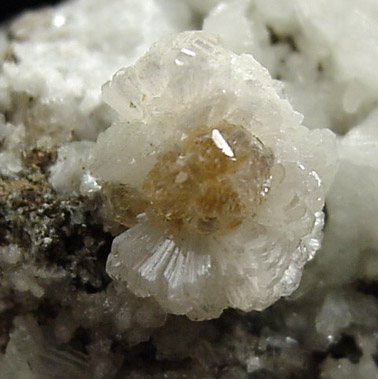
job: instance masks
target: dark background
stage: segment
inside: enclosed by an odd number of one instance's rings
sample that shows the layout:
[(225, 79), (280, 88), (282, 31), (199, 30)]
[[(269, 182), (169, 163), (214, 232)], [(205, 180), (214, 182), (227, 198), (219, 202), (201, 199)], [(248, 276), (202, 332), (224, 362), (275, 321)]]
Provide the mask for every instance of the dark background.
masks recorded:
[(3, 22), (13, 17), (24, 10), (36, 8), (44, 6), (56, 4), (60, 2), (60, 0), (0, 0), (0, 22)]

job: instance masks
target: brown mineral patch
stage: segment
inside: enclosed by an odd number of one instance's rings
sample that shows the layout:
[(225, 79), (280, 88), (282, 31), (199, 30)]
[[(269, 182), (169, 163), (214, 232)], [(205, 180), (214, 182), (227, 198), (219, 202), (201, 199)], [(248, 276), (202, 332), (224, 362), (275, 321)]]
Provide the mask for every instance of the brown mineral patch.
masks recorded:
[(135, 190), (128, 187), (122, 184), (115, 184), (111, 185), (105, 183), (102, 187), (102, 193), (104, 200), (105, 208), (109, 216), (115, 221), (122, 225), (129, 227), (135, 224), (137, 215), (144, 212), (149, 203)]
[(147, 214), (151, 217), (161, 221), (171, 233), (175, 234), (184, 230), (200, 234), (223, 233), (239, 225), (245, 219), (254, 215), (256, 208), (262, 201), (267, 191), (270, 177), (270, 170), (273, 163), (273, 154), (257, 138), (241, 127), (225, 123), (214, 128), (199, 127), (190, 131), (176, 148), (160, 155), (157, 162), (147, 176), (143, 188), (144, 194), (151, 204), (147, 209)]
[(24, 160), (29, 170), (28, 174), (22, 177), (18, 177), (14, 179), (10, 178), (4, 179), (0, 178), (0, 202), (6, 202), (9, 197), (16, 198), (19, 204), (28, 204), (29, 208), (36, 209), (43, 201), (41, 194), (45, 193), (50, 186), (46, 179), (45, 174), (49, 166), (56, 158), (56, 153), (48, 152), (36, 149), (29, 151), (25, 156)]
[(245, 219), (254, 215), (256, 208), (263, 200), (269, 189), (270, 174), (273, 163), (273, 155), (270, 149), (264, 146), (262, 142), (242, 127), (224, 123), (216, 127), (200, 127), (189, 130), (179, 143), (173, 144), (174, 148), (160, 155), (145, 179), (142, 193), (122, 184), (104, 184), (102, 191), (108, 215), (118, 223), (129, 227), (136, 224), (138, 215), (144, 213), (150, 218), (165, 226), (170, 233), (177, 234), (183, 231), (202, 234), (223, 233), (241, 224)]

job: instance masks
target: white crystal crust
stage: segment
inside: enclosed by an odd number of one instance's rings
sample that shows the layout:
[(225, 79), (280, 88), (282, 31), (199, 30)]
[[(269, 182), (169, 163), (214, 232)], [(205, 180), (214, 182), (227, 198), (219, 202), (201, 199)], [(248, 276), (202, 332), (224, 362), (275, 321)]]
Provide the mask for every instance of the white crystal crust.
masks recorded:
[(100, 135), (94, 150), (94, 157), (91, 168), (95, 176), (108, 183), (120, 183), (139, 190), (158, 157), (172, 146), (172, 141), (181, 141), (190, 129), (200, 125), (211, 128), (223, 122), (243, 127), (262, 141), (275, 154), (270, 191), (252, 219), (248, 219), (236, 228), (222, 235), (205, 235), (187, 234), (172, 236), (160, 225), (141, 215), (138, 223), (115, 239), (107, 265), (107, 272), (116, 280), (125, 281), (132, 292), (141, 297), (151, 296), (168, 312), (187, 315), (193, 319), (206, 319), (216, 317), (227, 307), (262, 310), (282, 296), (291, 294), (298, 286), (304, 264), (313, 257), (320, 244), (323, 215), (324, 196), (335, 172), (334, 135), (328, 130), (309, 130), (301, 124), (302, 116), (294, 111), (287, 100), (281, 96), (281, 88), (252, 56), (245, 54), (239, 56), (224, 49), (213, 35), (202, 32), (185, 32), (167, 37), (156, 44), (133, 66), (121, 69), (103, 88), (103, 99), (118, 112), (119, 120)]

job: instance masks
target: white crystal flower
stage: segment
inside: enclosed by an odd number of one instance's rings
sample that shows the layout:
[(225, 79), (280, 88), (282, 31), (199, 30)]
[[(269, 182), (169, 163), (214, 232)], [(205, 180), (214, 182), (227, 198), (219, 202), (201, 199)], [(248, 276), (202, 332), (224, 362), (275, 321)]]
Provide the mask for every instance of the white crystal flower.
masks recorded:
[(108, 209), (117, 220), (130, 228), (115, 239), (107, 264), (107, 271), (114, 280), (125, 281), (132, 292), (141, 297), (152, 296), (168, 312), (187, 315), (194, 320), (216, 317), (227, 307), (262, 310), (282, 296), (291, 294), (298, 286), (304, 264), (312, 257), (320, 245), (325, 192), (333, 176), (335, 166), (333, 134), (327, 130), (309, 130), (301, 124), (302, 116), (294, 111), (282, 94), (282, 88), (251, 55), (236, 55), (221, 47), (216, 37), (202, 32), (186, 32), (168, 37), (156, 44), (134, 66), (121, 69), (103, 88), (103, 98), (119, 113), (119, 120), (98, 137), (91, 169), (101, 180)]

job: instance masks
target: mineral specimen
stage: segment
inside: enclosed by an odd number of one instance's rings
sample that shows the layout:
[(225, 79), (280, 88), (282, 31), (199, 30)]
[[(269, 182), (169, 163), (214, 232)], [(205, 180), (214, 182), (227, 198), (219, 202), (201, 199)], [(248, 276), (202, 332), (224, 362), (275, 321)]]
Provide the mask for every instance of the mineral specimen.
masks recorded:
[(93, 155), (91, 170), (104, 184), (105, 188), (114, 188), (111, 203), (122, 204), (115, 207), (129, 210), (124, 217), (118, 212), (119, 222), (132, 227), (115, 239), (107, 264), (107, 271), (114, 279), (123, 281), (136, 295), (144, 297), (153, 296), (166, 312), (188, 315), (191, 319), (204, 319), (218, 316), (224, 308), (232, 307), (244, 310), (264, 309), (282, 296), (291, 294), (298, 285), (304, 263), (313, 257), (320, 244), (323, 215), (324, 196), (335, 170), (334, 137), (329, 130), (309, 130), (301, 125), (302, 116), (294, 112), (286, 99), (281, 95), (282, 89), (250, 55), (237, 55), (224, 49), (213, 35), (202, 32), (184, 32), (164, 39), (156, 44), (133, 66), (119, 70), (103, 88), (103, 98), (118, 112), (119, 120), (99, 136)]
[[(378, 43), (378, 4), (376, 0), (67, 0), (56, 6), (26, 12), (0, 27), (0, 378), (5, 379), (108, 379), (112, 378), (139, 379), (294, 379), (376, 379), (378, 375), (378, 231), (376, 220), (378, 209), (377, 61)], [(227, 298), (226, 290), (254, 275), (259, 286), (252, 294), (242, 288), (241, 294), (253, 298), (269, 291), (266, 299), (276, 294), (286, 264), (307, 259), (307, 253), (289, 247), (311, 241), (311, 253), (318, 247), (319, 238), (310, 232), (307, 241), (303, 230), (312, 223), (305, 218), (321, 208), (324, 195), (314, 207), (318, 192), (310, 193), (309, 171), (314, 168), (326, 188), (330, 182), (334, 144), (324, 136), (331, 133), (307, 130), (298, 125), (301, 118), (288, 106), (286, 98), (303, 116), (303, 126), (333, 130), (338, 134), (336, 146), (341, 162), (326, 197), (322, 247), (312, 260), (305, 265), (299, 289), (261, 311), (241, 312), (228, 308), (217, 318), (199, 322), (183, 316), (167, 315), (154, 298), (168, 310), (182, 310), (189, 295), (198, 306)], [(134, 77), (112, 81), (133, 86), (109, 86), (105, 105), (100, 87), (118, 67), (132, 65), (163, 34), (197, 29), (219, 35), (219, 40), (205, 38), (210, 49), (184, 46), (198, 55), (189, 57), (179, 42), (175, 51), (170, 37), (151, 50), (164, 53), (141, 59), (135, 67), (124, 70)], [(115, 133), (114, 144), (103, 151), (116, 153), (103, 162), (113, 178), (99, 181), (87, 167), (99, 134), (118, 118), (122, 126), (111, 126), (106, 134)], [(152, 267), (152, 260), (140, 248), (142, 241), (151, 253), (155, 239), (162, 242), (161, 250), (180, 239), (191, 251), (181, 266), (183, 251), (180, 240), (167, 265), (156, 255), (156, 279), (147, 269), (142, 279), (136, 270)], [(128, 232), (116, 239), (111, 257), (122, 267), (110, 278), (105, 271), (113, 239), (128, 228)], [(195, 259), (212, 264), (208, 272), (189, 271)], [(271, 75), (273, 82), (252, 58), (230, 54), (217, 44), (237, 54), (250, 53)], [(136, 296), (127, 289), (128, 280), (137, 289), (145, 288), (147, 297)], [(225, 184), (215, 197), (208, 196), (214, 182)], [(246, 116), (234, 121), (222, 117), (238, 111)], [(267, 227), (261, 220), (263, 209), (272, 224)], [(0, 8), (16, 6), (20, 1), (2, 2)], [(189, 180), (194, 176), (204, 177), (211, 167), (209, 180)], [(176, 162), (182, 151), (185, 174)], [(139, 259), (146, 259), (140, 266), (123, 269)], [(201, 190), (211, 202), (203, 208)], [(218, 159), (199, 163), (195, 156)], [(247, 144), (232, 145), (238, 135)], [(143, 240), (130, 240), (140, 229)], [(300, 178), (295, 161), (305, 167)], [(256, 268), (244, 266), (244, 262), (256, 262)], [(136, 93), (128, 104), (128, 92)], [(129, 159), (135, 156), (135, 172)], [(262, 195), (257, 188), (268, 189)]]

